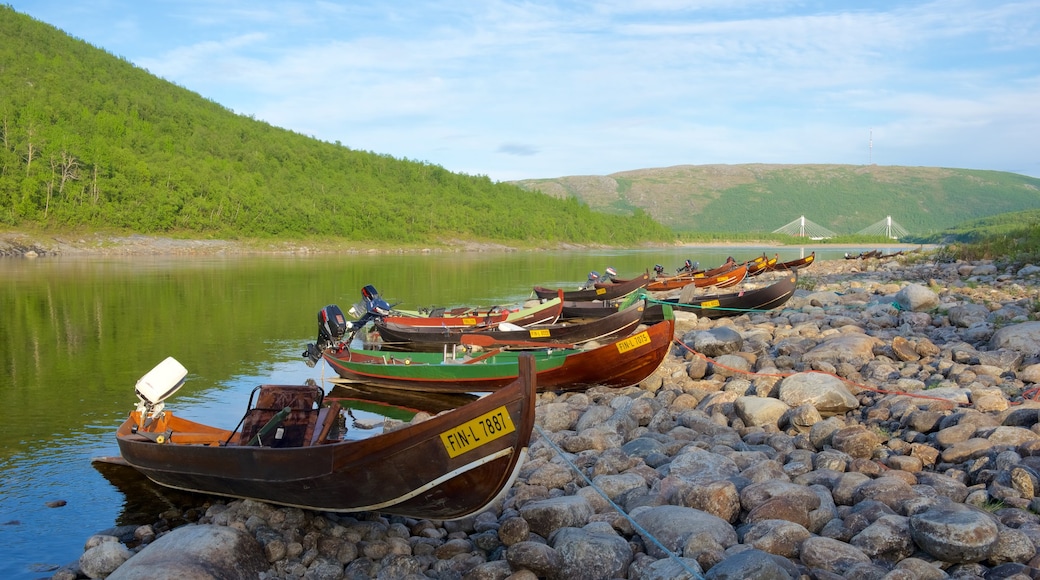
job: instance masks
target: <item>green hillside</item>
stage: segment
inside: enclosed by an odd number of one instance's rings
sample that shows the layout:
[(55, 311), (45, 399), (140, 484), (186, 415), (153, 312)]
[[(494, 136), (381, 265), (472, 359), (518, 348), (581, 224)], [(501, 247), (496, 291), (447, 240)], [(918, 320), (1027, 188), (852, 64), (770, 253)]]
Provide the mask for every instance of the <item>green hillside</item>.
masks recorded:
[(618, 244), (671, 240), (675, 235), (640, 211), (622, 217), (594, 211), (576, 199), (559, 199), (479, 176), (455, 174), (439, 166), (350, 149), (337, 143), (326, 143), (243, 116), (8, 7), (0, 6), (0, 201), (0, 228), (103, 229), (195, 237), (314, 238), (388, 242), (398, 244), (446, 242), (457, 239), (529, 243), (562, 242)]
[(852, 235), (890, 217), (913, 236), (926, 236), (980, 217), (1040, 208), (1040, 179), (1005, 172), (923, 167), (828, 165), (745, 165), (682, 166), (621, 172), (605, 176), (579, 176), (519, 181), (517, 185), (556, 196), (581, 200), (594, 209), (624, 214), (640, 208), (676, 232), (772, 232), (803, 216), (839, 235)]

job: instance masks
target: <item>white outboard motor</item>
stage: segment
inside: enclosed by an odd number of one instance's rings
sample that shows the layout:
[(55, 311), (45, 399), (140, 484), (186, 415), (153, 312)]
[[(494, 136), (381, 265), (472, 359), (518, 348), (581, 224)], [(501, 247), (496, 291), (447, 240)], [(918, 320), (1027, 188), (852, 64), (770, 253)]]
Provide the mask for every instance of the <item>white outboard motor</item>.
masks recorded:
[(139, 379), (135, 386), (135, 392), (139, 400), (136, 410), (141, 414), (142, 422), (146, 424), (161, 413), (164, 406), (164, 400), (172, 395), (183, 386), (187, 372), (186, 368), (172, 357), (168, 357)]
[(600, 274), (595, 270), (589, 272), (587, 279), (584, 284), (579, 288), (583, 290), (586, 289), (591, 288), (598, 282), (600, 278)]

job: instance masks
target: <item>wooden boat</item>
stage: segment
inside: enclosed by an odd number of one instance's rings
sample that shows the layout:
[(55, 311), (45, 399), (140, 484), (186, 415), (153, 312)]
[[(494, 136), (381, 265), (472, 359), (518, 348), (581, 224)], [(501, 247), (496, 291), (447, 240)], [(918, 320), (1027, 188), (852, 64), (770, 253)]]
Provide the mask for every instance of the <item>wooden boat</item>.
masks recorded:
[(436, 309), (423, 314), (417, 311), (391, 310), (390, 314), (379, 318), (382, 322), (404, 325), (440, 328), (457, 328), (492, 327), (505, 321), (518, 326), (526, 326), (538, 324), (551, 324), (556, 322), (562, 314), (563, 291), (560, 290), (540, 303), (516, 309), (501, 308), (487, 309), (458, 309), (454, 311), (447, 311)]
[(770, 310), (780, 307), (790, 299), (797, 287), (798, 269), (793, 269), (773, 284), (759, 288), (724, 294), (710, 294), (694, 296), (683, 296), (673, 299), (654, 299), (652, 305), (647, 308), (644, 320), (649, 323), (664, 315), (657, 309), (664, 305), (676, 311), (686, 311), (695, 313), (699, 316), (712, 319), (736, 316), (743, 314)]
[[(351, 348), (342, 345), (324, 350), (322, 357), (340, 377), (374, 385), (431, 392), (478, 392), (495, 391), (515, 380), (518, 371), (517, 358), (521, 352), (496, 348), (482, 353), (470, 353), (390, 352)], [(674, 336), (674, 317), (669, 307), (663, 307), (661, 315), (662, 320), (642, 331), (589, 350), (558, 348), (524, 351), (534, 357), (538, 389), (542, 391), (560, 391), (583, 390), (593, 386), (622, 387), (637, 384), (656, 370), (668, 353)]]
[[(486, 347), (493, 346), (513, 346), (544, 347), (548, 343), (579, 345), (595, 340), (600, 341), (631, 334), (642, 321), (646, 301), (632, 300), (630, 305), (607, 316), (586, 321), (508, 328), (508, 324), (504, 323), (491, 327), (478, 327), (456, 328), (407, 325), (381, 320), (374, 321), (373, 326), (380, 340), (380, 348), (426, 351), (433, 350), (442, 351), (444, 345), (473, 344)], [(559, 308), (562, 314), (562, 301)]]
[(713, 286), (721, 288), (730, 287), (742, 282), (748, 276), (748, 263), (740, 263), (713, 275), (701, 274), (695, 274), (691, 276), (675, 277), (653, 281), (647, 284), (646, 289), (653, 292), (663, 292), (683, 288), (690, 285), (699, 288), (704, 288)]
[[(567, 301), (608, 300), (622, 298), (645, 287), (650, 281), (650, 273), (646, 272), (640, 276), (619, 282), (597, 283), (591, 288), (576, 290), (563, 291), (562, 300)], [(534, 286), (534, 294), (540, 298), (544, 299), (557, 296), (561, 289), (552, 289), (541, 286)]]
[(781, 262), (775, 264), (768, 269), (771, 271), (776, 271), (791, 270), (808, 267), (815, 261), (815, 252), (813, 252), (807, 256), (789, 261)]
[(464, 517), (482, 511), (512, 484), (526, 455), (534, 423), (536, 395), (533, 357), (522, 355), (515, 360), (514, 379), (494, 393), (428, 419), (364, 439), (351, 441), (340, 412), (352, 404), (346, 399), (326, 400), (319, 386), (261, 385), (254, 391), (240, 424), (233, 431), (196, 423), (163, 410), (163, 400), (179, 388), (187, 371), (170, 357), (136, 383), (140, 403), (115, 433), (123, 460), (156, 483), (176, 489), (223, 496), (250, 499), (320, 511), (349, 512), (375, 511), (421, 519), (445, 520)]
[(845, 253), (844, 257), (849, 260), (856, 259), (862, 259), (879, 258), (883, 254), (878, 250), (872, 250), (870, 251), (866, 251), (856, 254)]
[(747, 276), (750, 277), (756, 276), (770, 270), (778, 262), (778, 254), (771, 258), (768, 258), (764, 255), (748, 263), (748, 269)]

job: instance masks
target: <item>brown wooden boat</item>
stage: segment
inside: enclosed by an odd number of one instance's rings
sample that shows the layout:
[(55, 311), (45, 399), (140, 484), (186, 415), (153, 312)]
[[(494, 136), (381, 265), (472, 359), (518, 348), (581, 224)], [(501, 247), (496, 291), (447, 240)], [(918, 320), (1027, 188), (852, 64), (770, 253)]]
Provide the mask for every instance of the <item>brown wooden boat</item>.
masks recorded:
[(748, 263), (736, 264), (722, 271), (712, 275), (704, 274), (695, 274), (690, 276), (674, 277), (650, 282), (646, 287), (647, 291), (658, 292), (670, 291), (692, 285), (698, 288), (714, 287), (723, 288), (733, 286), (743, 281), (748, 276)]
[(683, 296), (673, 299), (655, 299), (645, 312), (644, 321), (651, 323), (663, 314), (658, 310), (663, 304), (676, 311), (694, 312), (699, 316), (713, 319), (771, 310), (780, 307), (790, 299), (797, 287), (798, 269), (793, 269), (773, 284), (759, 288), (723, 294), (718, 293), (692, 296)]
[[(431, 392), (482, 392), (495, 391), (515, 380), (517, 373), (517, 357), (521, 355), (520, 351), (496, 349), (478, 353), (451, 351), (447, 353), (382, 351), (350, 348), (343, 344), (323, 351), (323, 358), (340, 377), (374, 385)], [(562, 391), (583, 390), (593, 386), (622, 387), (637, 384), (656, 370), (670, 350), (674, 332), (675, 322), (670, 308), (666, 306), (661, 311), (661, 321), (633, 334), (588, 350), (564, 348), (547, 348), (522, 352), (534, 357), (538, 389), (546, 391)]]
[(519, 326), (555, 323), (562, 314), (563, 290), (556, 291), (543, 302), (519, 308), (467, 309), (444, 310), (438, 309), (422, 312), (416, 311), (392, 310), (390, 315), (380, 317), (383, 322), (405, 325), (444, 328), (492, 327), (505, 321)]
[(778, 262), (778, 254), (771, 258), (768, 258), (764, 255), (760, 257), (748, 262), (748, 271), (747, 276), (750, 277), (756, 276), (770, 270)]
[(326, 400), (319, 386), (263, 385), (255, 389), (241, 423), (233, 431), (196, 423), (162, 410), (164, 399), (177, 389), (187, 371), (170, 358), (139, 381), (136, 389), (141, 402), (115, 433), (123, 460), (155, 482), (168, 487), (201, 493), (249, 499), (321, 511), (344, 512), (375, 511), (415, 518), (440, 520), (460, 518), (482, 511), (512, 484), (526, 455), (534, 423), (536, 382), (533, 357), (523, 355), (516, 359), (517, 370), (512, 381), (494, 393), (428, 419), (364, 439), (351, 441), (341, 413), (353, 404), (347, 399)]
[(781, 262), (775, 264), (768, 269), (771, 271), (777, 271), (790, 270), (808, 267), (815, 261), (815, 252), (812, 252), (807, 256), (789, 261)]
[(379, 337), (379, 348), (392, 350), (441, 351), (445, 345), (474, 344), (486, 347), (507, 346), (545, 347), (549, 342), (574, 346), (596, 340), (601, 341), (631, 334), (642, 321), (645, 301), (633, 301), (630, 305), (607, 316), (586, 321), (517, 327), (509, 330), (504, 322), (494, 326), (461, 328), (418, 326), (375, 320), (373, 326)]
[[(597, 283), (591, 288), (579, 290), (563, 290), (562, 300), (569, 301), (610, 300), (624, 297), (638, 290), (645, 288), (650, 281), (650, 273), (646, 272), (640, 276), (619, 282)], [(537, 297), (544, 299), (558, 296), (560, 289), (552, 289), (541, 286), (535, 286), (533, 290)]]

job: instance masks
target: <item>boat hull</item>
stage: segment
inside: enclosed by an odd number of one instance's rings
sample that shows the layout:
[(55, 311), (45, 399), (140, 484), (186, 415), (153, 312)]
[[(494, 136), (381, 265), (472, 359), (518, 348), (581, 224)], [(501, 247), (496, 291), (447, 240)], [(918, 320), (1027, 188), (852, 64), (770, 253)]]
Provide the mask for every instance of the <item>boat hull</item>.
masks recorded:
[[(171, 416), (155, 426), (156, 431), (173, 430), (168, 442), (160, 444), (131, 430), (140, 418), (135, 413), (118, 429), (117, 438), (122, 458), (158, 485), (212, 495), (251, 499), (307, 509), (336, 512), (376, 511), (416, 518), (443, 520), (465, 517), (483, 510), (511, 485), (526, 454), (534, 422), (535, 390), (533, 364), (523, 363), (516, 379), (498, 392), (422, 422), (366, 439), (284, 448), (233, 445), (177, 444), (178, 438), (191, 439), (190, 433), (206, 433), (216, 438), (232, 434)], [(479, 437), (472, 429), (482, 421), (499, 421), (503, 426), (508, 418), (512, 431), (459, 444), (459, 437)], [(453, 438), (460, 447), (453, 450), (447, 441)]]

